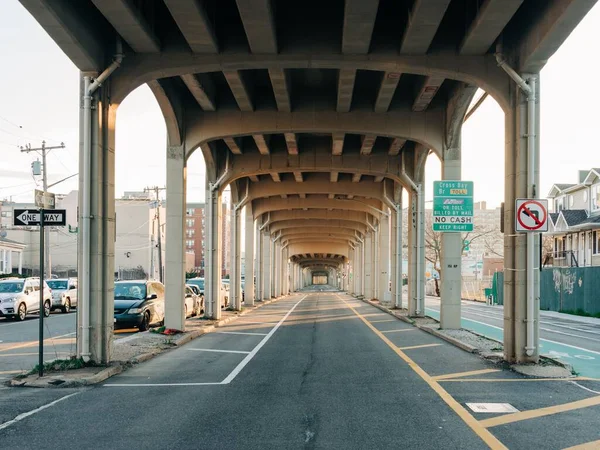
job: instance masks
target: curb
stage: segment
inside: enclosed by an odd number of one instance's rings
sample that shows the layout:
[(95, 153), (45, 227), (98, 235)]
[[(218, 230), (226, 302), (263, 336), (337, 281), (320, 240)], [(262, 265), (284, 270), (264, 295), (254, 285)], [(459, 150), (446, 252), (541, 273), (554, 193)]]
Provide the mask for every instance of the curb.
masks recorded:
[(444, 340), (470, 353), (480, 353), (478, 348), (462, 342), (456, 339), (438, 332), (438, 331), (429, 327), (419, 326), (420, 325), (415, 325), (417, 328)]

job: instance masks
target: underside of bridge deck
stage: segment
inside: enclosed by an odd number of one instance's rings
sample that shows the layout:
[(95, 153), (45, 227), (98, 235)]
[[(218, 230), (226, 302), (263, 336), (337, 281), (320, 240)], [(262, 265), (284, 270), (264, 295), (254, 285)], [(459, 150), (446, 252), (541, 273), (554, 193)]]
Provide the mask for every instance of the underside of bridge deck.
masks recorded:
[[(167, 123), (167, 189), (166, 324), (183, 330), (184, 243), (186, 164), (191, 153), (200, 150), (206, 163), (206, 285), (207, 315), (216, 318), (220, 316), (221, 194), (228, 185), (232, 192), (232, 307), (241, 307), (240, 266), (242, 211), (245, 225), (245, 302), (250, 303), (301, 288), (309, 271), (326, 271), (339, 287), (361, 296), (387, 301), (416, 315), (424, 314), (424, 165), (430, 153), (442, 161), (442, 179), (461, 179), (460, 133), (463, 119), (477, 89), (483, 89), (499, 103), (506, 115), (506, 267), (514, 270), (506, 274), (506, 359), (536, 361), (538, 352), (525, 355), (525, 312), (524, 245), (515, 237), (511, 215), (515, 198), (527, 196), (527, 163), (524, 150), (525, 97), (497, 63), (496, 52), (519, 73), (537, 73), (596, 1), (586, 0), (334, 0), (326, 2), (314, 0), (81, 0), (20, 0), (87, 78), (95, 79), (116, 57), (120, 66), (94, 93), (82, 92), (82, 99), (90, 93), (91, 100), (89, 146), (82, 145), (82, 183), (90, 192), (79, 201), (90, 204), (91, 229), (82, 233), (79, 260), (90, 260), (88, 291), (79, 293), (91, 302), (79, 312), (92, 331), (89, 344), (79, 338), (79, 353), (98, 361), (110, 360), (112, 309), (102, 307), (112, 296), (114, 238), (114, 134), (118, 104), (134, 89), (146, 82), (156, 98)], [(442, 327), (460, 328), (460, 234), (446, 234), (443, 240)], [(401, 302), (401, 247), (408, 247), (409, 269), (408, 302)], [(402, 242), (402, 208), (408, 208), (408, 242)], [(402, 205), (403, 188), (409, 193), (409, 205)]]

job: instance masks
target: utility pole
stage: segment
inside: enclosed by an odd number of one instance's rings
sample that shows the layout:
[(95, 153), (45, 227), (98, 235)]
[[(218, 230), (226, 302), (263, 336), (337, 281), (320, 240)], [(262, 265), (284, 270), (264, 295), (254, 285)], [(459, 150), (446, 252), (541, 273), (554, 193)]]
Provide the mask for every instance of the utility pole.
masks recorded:
[[(36, 152), (42, 156), (42, 174), (44, 195), (46, 195), (48, 187), (47, 178), (47, 162), (46, 157), (49, 152), (54, 149), (64, 149), (66, 144), (62, 143), (58, 146), (46, 146), (46, 143), (44, 139), (40, 148), (32, 148), (30, 144), (28, 144), (24, 147), (20, 147), (21, 152), (24, 153)], [(45, 227), (44, 233), (44, 237), (45, 269), (45, 279), (51, 279), (51, 266), (50, 244), (49, 233), (49, 227)], [(44, 274), (40, 274), (40, 279), (44, 280)], [(43, 205), (43, 208), (46, 208), (50, 205)]]
[[(144, 188), (144, 192), (148, 192), (152, 191), (155, 193), (156, 203), (156, 207), (155, 218), (158, 224), (157, 231), (158, 260), (159, 280), (162, 284), (164, 282), (163, 278), (164, 276), (163, 272), (162, 255), (162, 241), (161, 234), (160, 211), (160, 205), (159, 192), (166, 189), (166, 187), (161, 187), (156, 186), (152, 187), (148, 187)], [(152, 246), (153, 244), (153, 237), (152, 239)]]

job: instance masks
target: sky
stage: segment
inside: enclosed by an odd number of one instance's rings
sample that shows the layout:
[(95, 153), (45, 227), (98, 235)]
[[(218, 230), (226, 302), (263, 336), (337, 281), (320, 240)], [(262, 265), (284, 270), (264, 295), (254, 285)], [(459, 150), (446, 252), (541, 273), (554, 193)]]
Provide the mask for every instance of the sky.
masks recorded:
[[(38, 155), (21, 153), (19, 146), (39, 147), (44, 139), (47, 145), (65, 144), (65, 149), (52, 150), (48, 155), (48, 174), (49, 184), (76, 173), (78, 169), (79, 75), (77, 69), (17, 0), (1, 0), (0, 5), (0, 61), (4, 62), (0, 75), (0, 200), (33, 201), (33, 189), (41, 185), (40, 177), (32, 178), (30, 166)], [(600, 59), (589, 55), (589, 44), (600, 42), (600, 4), (596, 4), (541, 72), (541, 196), (545, 197), (554, 183), (575, 183), (578, 170), (600, 166), (600, 147), (597, 136), (600, 94), (594, 82), (600, 70)], [(116, 155), (116, 191), (118, 197), (125, 191), (138, 191), (149, 185), (165, 185), (165, 155), (166, 129), (160, 110), (149, 89), (143, 85), (128, 96), (120, 106), (117, 114)], [(487, 201), (490, 207), (499, 206), (504, 196), (504, 113), (492, 98), (488, 98), (476, 113), (464, 124), (462, 137), (463, 179), (474, 181), (475, 201)], [(188, 160), (188, 202), (204, 201), (204, 165), (200, 151)], [(433, 181), (440, 178), (440, 162), (434, 155), (428, 159), (426, 171), (426, 201), (431, 199)], [(77, 188), (77, 176), (50, 189), (56, 193), (67, 193)]]

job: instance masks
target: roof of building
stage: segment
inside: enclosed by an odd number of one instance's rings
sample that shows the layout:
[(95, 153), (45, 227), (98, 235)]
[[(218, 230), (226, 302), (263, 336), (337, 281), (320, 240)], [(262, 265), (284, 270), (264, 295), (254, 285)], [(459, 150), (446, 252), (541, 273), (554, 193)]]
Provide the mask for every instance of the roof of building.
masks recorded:
[(562, 191), (563, 190), (567, 189), (576, 185), (577, 184), (560, 183), (558, 184), (554, 184), (558, 189)]
[(4, 237), (0, 237), (0, 243), (14, 244), (22, 246), (24, 246), (27, 244), (13, 240)]
[(549, 215), (550, 219), (553, 224), (556, 224), (556, 222), (559, 216), (559, 213), (549, 213)]
[(568, 226), (572, 227), (580, 224), (588, 218), (587, 211), (582, 209), (580, 210), (563, 210), (559, 213), (563, 215), (563, 216)]
[(583, 221), (579, 223), (580, 225), (587, 224), (600, 224), (600, 215), (596, 216), (592, 216)]

